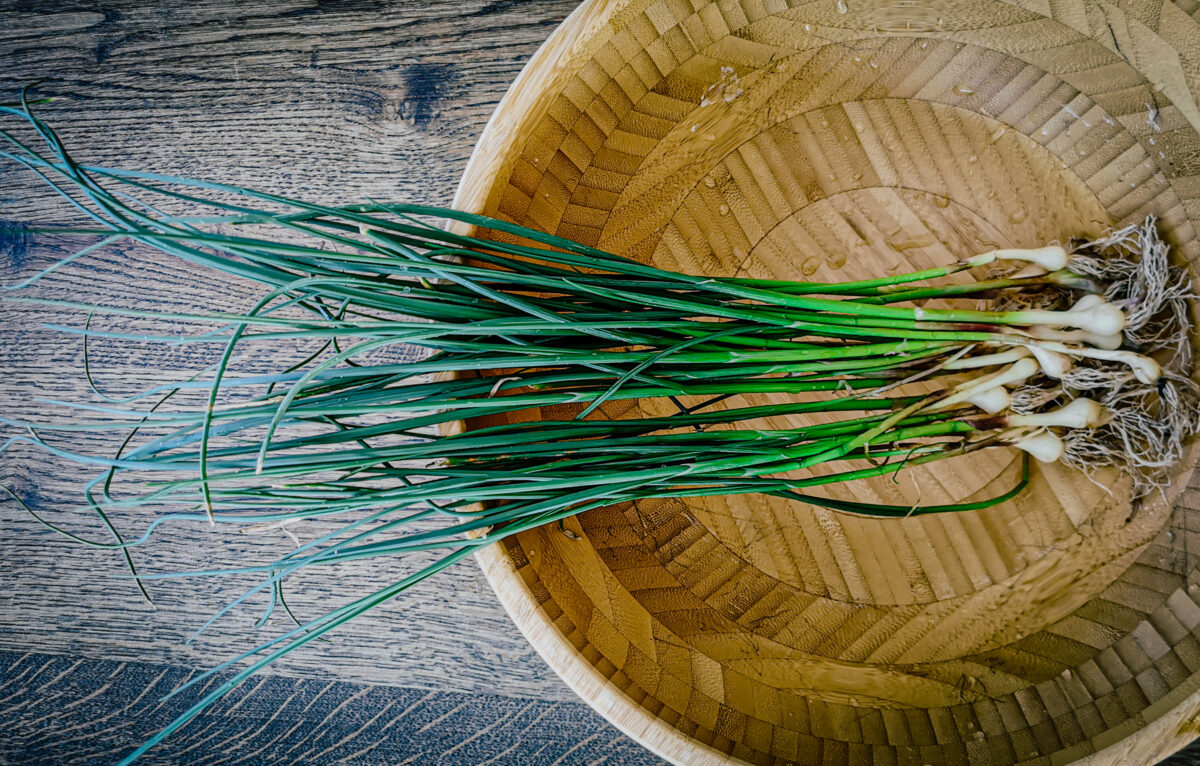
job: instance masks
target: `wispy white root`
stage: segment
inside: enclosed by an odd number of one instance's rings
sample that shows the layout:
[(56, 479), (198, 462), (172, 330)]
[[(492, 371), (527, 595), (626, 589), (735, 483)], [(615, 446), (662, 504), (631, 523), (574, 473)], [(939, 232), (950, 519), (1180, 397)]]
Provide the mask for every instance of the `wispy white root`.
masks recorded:
[(1099, 239), (1079, 244), (1069, 256), (1069, 268), (1076, 273), (1097, 279), (1108, 285), (1105, 295), (1108, 301), (1123, 308), (1127, 317), (1125, 332), (1131, 344), (1153, 348), (1169, 348), (1185, 356), (1185, 363), (1190, 366), (1191, 344), (1189, 335), (1191, 302), (1197, 298), (1188, 269), (1171, 265), (1169, 247), (1158, 235), (1155, 218), (1150, 216), (1141, 223), (1127, 226)]

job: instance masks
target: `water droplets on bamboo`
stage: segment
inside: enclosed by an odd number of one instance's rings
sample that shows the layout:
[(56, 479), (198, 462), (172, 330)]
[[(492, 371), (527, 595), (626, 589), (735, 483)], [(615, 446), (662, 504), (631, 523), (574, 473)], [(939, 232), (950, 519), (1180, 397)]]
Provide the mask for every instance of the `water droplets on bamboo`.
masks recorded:
[(1159, 120), (1160, 111), (1157, 106), (1147, 102), (1145, 105), (1147, 109), (1147, 123), (1155, 132), (1161, 132), (1162, 130)]
[(720, 103), (731, 103), (744, 92), (735, 69), (731, 66), (721, 66), (719, 80), (707, 88), (700, 101), (700, 106), (705, 107)]

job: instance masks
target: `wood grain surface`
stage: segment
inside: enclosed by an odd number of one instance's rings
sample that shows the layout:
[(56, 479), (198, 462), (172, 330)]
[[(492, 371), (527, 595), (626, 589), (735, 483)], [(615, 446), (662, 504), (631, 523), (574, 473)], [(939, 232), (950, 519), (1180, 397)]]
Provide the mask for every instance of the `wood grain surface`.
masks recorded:
[[(81, 160), (250, 185), (318, 201), (355, 201), (365, 197), (447, 204), (482, 126), (525, 61), (575, 4), (569, 0), (535, 2), (219, 2), (0, 3), (0, 101), (12, 100), (21, 86), (37, 82), (37, 92), (56, 98), (43, 111)], [(40, 527), (8, 501), (0, 503), (0, 648), (205, 667), (272, 634), (251, 631), (260, 603), (223, 621), (191, 645), (183, 642), (220, 605), (239, 594), (244, 581), (169, 581), (153, 586), (159, 610), (151, 611), (130, 582), (108, 577), (122, 570), (118, 557), (79, 546)], [(474, 564), (467, 563), (345, 629), (335, 643), (311, 647), (276, 666), (272, 672), (560, 701), (576, 700), (517, 633)], [(131, 305), (249, 306), (258, 292), (248, 284), (196, 272), (148, 251), (117, 249), (64, 271), (41, 294)], [(0, 304), (0, 402), (4, 416), (53, 415), (37, 398), (88, 399), (78, 341), (41, 328), (47, 319), (76, 322), (79, 316), (51, 315)], [(218, 534), (199, 526), (172, 530), (136, 558), (145, 570), (188, 569), (280, 552), (293, 544), (281, 534), (252, 537)], [(87, 471), (19, 444), (0, 456), (0, 476), (31, 506), (63, 521)], [(125, 393), (155, 381), (147, 366), (178, 373), (195, 365), (200, 357), (147, 346), (123, 350), (100, 343), (92, 348), (99, 387)], [(65, 220), (71, 214), (27, 173), (0, 162), (0, 216), (6, 223)], [(301, 583), (293, 598), (303, 614), (393, 581), (393, 573), (358, 566)], [(11, 235), (0, 245), (0, 282), (11, 283), (65, 254), (66, 241)], [(104, 451), (98, 442), (81, 448)]]
[[(149, 754), (143, 763), (155, 766), (253, 766), (313, 763), (352, 766), (574, 766), (581, 763), (620, 766), (659, 766), (662, 761), (603, 721), (583, 703), (508, 696), (275, 676), (256, 677)], [(190, 705), (183, 694), (162, 702), (161, 695), (199, 673), (183, 666), (0, 651), (0, 763), (16, 766), (89, 766), (114, 763)]]

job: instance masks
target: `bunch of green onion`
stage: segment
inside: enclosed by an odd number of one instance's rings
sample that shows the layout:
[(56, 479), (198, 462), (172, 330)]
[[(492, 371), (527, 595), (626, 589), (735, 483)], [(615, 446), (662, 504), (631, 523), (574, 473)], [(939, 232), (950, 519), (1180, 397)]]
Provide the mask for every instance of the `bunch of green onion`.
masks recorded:
[[(340, 525), (275, 560), (241, 569), (190, 573), (261, 572), (263, 581), (229, 607), (260, 593), (281, 603), (283, 580), (303, 568), (435, 549), (445, 555), (407, 577), (293, 629), (209, 672), (251, 661), (128, 758), (132, 761), (257, 670), (498, 539), (599, 507), (649, 499), (759, 493), (880, 518), (975, 510), (1008, 500), (1024, 489), (1029, 474), (1000, 496), (956, 505), (900, 506), (828, 498), (813, 488), (886, 474), (988, 448), (1015, 448), (1038, 460), (1123, 467), (1142, 494), (1163, 484), (1197, 423), (1197, 395), (1190, 378), (1190, 283), (1148, 221), (1096, 242), (988, 252), (944, 267), (854, 282), (824, 283), (696, 276), (667, 271), (507, 222), (446, 209), (407, 204), (318, 205), (228, 185), (78, 164), (50, 128), (25, 105), (1, 109), (31, 127), (42, 147), (4, 130), (4, 157), (27, 167), (73, 204), (90, 224), (39, 230), (94, 239), (75, 254), (16, 285), (27, 288), (66, 263), (121, 240), (141, 242), (183, 261), (261, 283), (263, 297), (244, 313), (143, 311), (9, 295), (8, 299), (87, 311), (84, 327), (60, 328), (87, 337), (213, 345), (222, 350), (217, 365), (125, 399), (67, 403), (80, 417), (58, 426), (6, 420), (29, 433), (11, 438), (99, 468), (81, 507), (106, 519), (115, 510), (150, 508), (156, 515), (136, 540), (94, 541), (61, 529), (78, 541), (123, 552), (149, 541), (161, 524), (192, 520), (257, 528), (321, 519)], [(297, 364), (270, 374), (236, 374), (231, 365), (239, 348), (250, 342), (317, 347)], [(158, 336), (91, 330), (96, 313), (209, 325), (199, 334)], [(45, 435), (54, 432), (123, 434), (120, 450), (104, 457), (84, 455)], [(947, 284), (944, 277), (983, 268), (1004, 269), (973, 282)], [(629, 400), (660, 400), (659, 416), (614, 406)], [(421, 358), (398, 362), (378, 357), (394, 349), (420, 349)], [(789, 428), (767, 428), (767, 418), (807, 416)], [(747, 403), (753, 394), (774, 394), (770, 404)]]

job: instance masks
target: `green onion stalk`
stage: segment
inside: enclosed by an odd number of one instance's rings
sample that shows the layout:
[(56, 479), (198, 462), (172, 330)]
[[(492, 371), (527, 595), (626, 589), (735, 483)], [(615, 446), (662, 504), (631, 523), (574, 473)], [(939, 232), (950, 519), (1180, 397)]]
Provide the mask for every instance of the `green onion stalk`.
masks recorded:
[[(1029, 481), (1029, 459), (1125, 469), (1140, 496), (1163, 485), (1197, 424), (1198, 396), (1191, 380), (1190, 283), (1149, 220), (1096, 241), (990, 251), (939, 268), (842, 283), (733, 278), (675, 273), (499, 219), (425, 205), (375, 202), (332, 207), (225, 184), (78, 163), (46, 123), (24, 103), (0, 111), (27, 131), (1, 130), (3, 158), (26, 167), (72, 204), (82, 222), (34, 230), (82, 239), (79, 251), (10, 287), (6, 301), (78, 310), (87, 320), (58, 330), (80, 336), (86, 353), (89, 338), (214, 348), (219, 360), (188, 378), (119, 398), (97, 394), (94, 402), (50, 402), (75, 412), (71, 420), (50, 424), (2, 419), (23, 432), (8, 438), (96, 468), (77, 510), (100, 515), (113, 539), (95, 540), (32, 516), (77, 541), (120, 552), (139, 586), (166, 577), (259, 573), (262, 579), (203, 626), (260, 593), (286, 610), (281, 584), (300, 569), (437, 550), (442, 557), (389, 586), (306, 622), (189, 682), (174, 694), (236, 664), (240, 669), (125, 760), (133, 761), (259, 669), (466, 557), (480, 546), (596, 508), (663, 498), (759, 494), (880, 518), (979, 510), (1016, 497)], [(120, 241), (145, 244), (190, 264), (261, 284), (260, 300), (243, 311), (163, 311), (50, 300), (28, 292), (60, 268)], [(129, 550), (151, 541), (160, 525), (199, 520), (256, 531), (321, 518), (335, 527), (274, 560), (233, 569), (145, 574), (134, 570)], [(959, 504), (900, 506), (830, 498), (819, 489), (998, 447), (1025, 453), (1020, 480), (996, 497)], [(254, 374), (236, 371), (238, 352), (257, 345), (316, 348), (293, 365)], [(177, 330), (162, 334), (92, 329), (97, 314), (168, 323)], [(155, 513), (140, 535), (128, 540), (109, 521), (110, 513), (141, 509)], [(70, 445), (77, 433), (120, 436), (116, 453), (96, 457)], [(946, 281), (971, 271), (976, 281)]]

